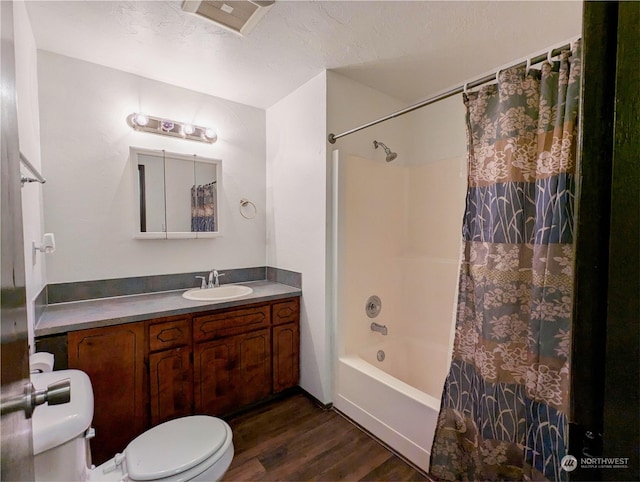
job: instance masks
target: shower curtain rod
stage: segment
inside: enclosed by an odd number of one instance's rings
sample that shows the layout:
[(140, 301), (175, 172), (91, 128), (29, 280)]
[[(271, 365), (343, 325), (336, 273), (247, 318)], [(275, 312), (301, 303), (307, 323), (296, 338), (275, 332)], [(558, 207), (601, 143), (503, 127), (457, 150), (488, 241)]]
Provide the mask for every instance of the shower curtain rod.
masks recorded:
[(370, 122), (336, 135), (331, 132), (328, 136), (329, 143), (333, 144), (340, 138), (354, 133), (364, 129), (403, 115), (463, 92), (467, 89), (474, 88), (491, 81), (496, 80), (497, 73), (508, 68), (518, 67), (528, 65), (533, 65), (560, 54), (563, 51), (572, 46), (573, 42), (577, 41), (581, 37), (577, 37), (567, 43), (556, 48), (553, 48), (546, 53), (539, 54), (527, 60), (521, 61), (506, 67), (498, 69), (496, 73), (486, 75), (480, 78), (462, 84), (457, 87), (407, 107), (403, 109)]

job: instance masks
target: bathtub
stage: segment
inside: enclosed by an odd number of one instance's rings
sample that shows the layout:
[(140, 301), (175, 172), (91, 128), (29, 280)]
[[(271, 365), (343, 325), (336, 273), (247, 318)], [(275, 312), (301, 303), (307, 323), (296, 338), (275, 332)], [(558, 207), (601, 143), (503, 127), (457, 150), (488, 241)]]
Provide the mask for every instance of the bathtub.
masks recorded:
[[(360, 425), (425, 472), (428, 471), (430, 451), (439, 410), (441, 393), (449, 364), (447, 348), (410, 338), (396, 336), (362, 349), (356, 354), (339, 357), (337, 361), (336, 374), (339, 389), (334, 398), (335, 408)], [(378, 361), (377, 354), (381, 350), (385, 352), (384, 361)]]

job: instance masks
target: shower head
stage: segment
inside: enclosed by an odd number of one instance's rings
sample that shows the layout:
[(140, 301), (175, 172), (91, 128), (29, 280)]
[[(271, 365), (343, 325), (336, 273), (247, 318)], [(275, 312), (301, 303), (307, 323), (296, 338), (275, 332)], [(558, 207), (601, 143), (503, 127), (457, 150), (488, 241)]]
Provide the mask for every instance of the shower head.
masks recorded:
[(376, 149), (380, 146), (383, 148), (386, 154), (386, 162), (390, 162), (397, 158), (397, 153), (391, 151), (384, 143), (375, 140), (373, 141), (374, 147)]

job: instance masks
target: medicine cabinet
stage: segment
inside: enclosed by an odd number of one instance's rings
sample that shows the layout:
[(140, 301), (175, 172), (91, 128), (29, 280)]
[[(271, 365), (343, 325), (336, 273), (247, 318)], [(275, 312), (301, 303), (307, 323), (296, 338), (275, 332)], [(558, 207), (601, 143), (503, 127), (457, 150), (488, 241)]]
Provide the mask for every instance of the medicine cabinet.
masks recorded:
[(135, 189), (135, 217), (134, 238), (143, 239), (185, 239), (217, 237), (221, 235), (219, 202), (221, 198), (221, 160), (169, 152), (131, 147), (130, 152), (130, 161)]

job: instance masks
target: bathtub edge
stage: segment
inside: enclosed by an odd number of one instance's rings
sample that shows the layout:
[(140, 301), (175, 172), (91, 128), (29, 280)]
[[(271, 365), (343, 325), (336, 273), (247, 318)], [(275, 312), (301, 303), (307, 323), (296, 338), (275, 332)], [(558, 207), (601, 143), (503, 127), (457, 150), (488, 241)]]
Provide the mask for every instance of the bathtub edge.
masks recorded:
[(353, 402), (342, 395), (337, 395), (334, 405), (334, 409), (370, 433), (384, 444), (389, 446), (393, 450), (425, 473), (428, 473), (429, 465), (430, 453), (413, 442)]

